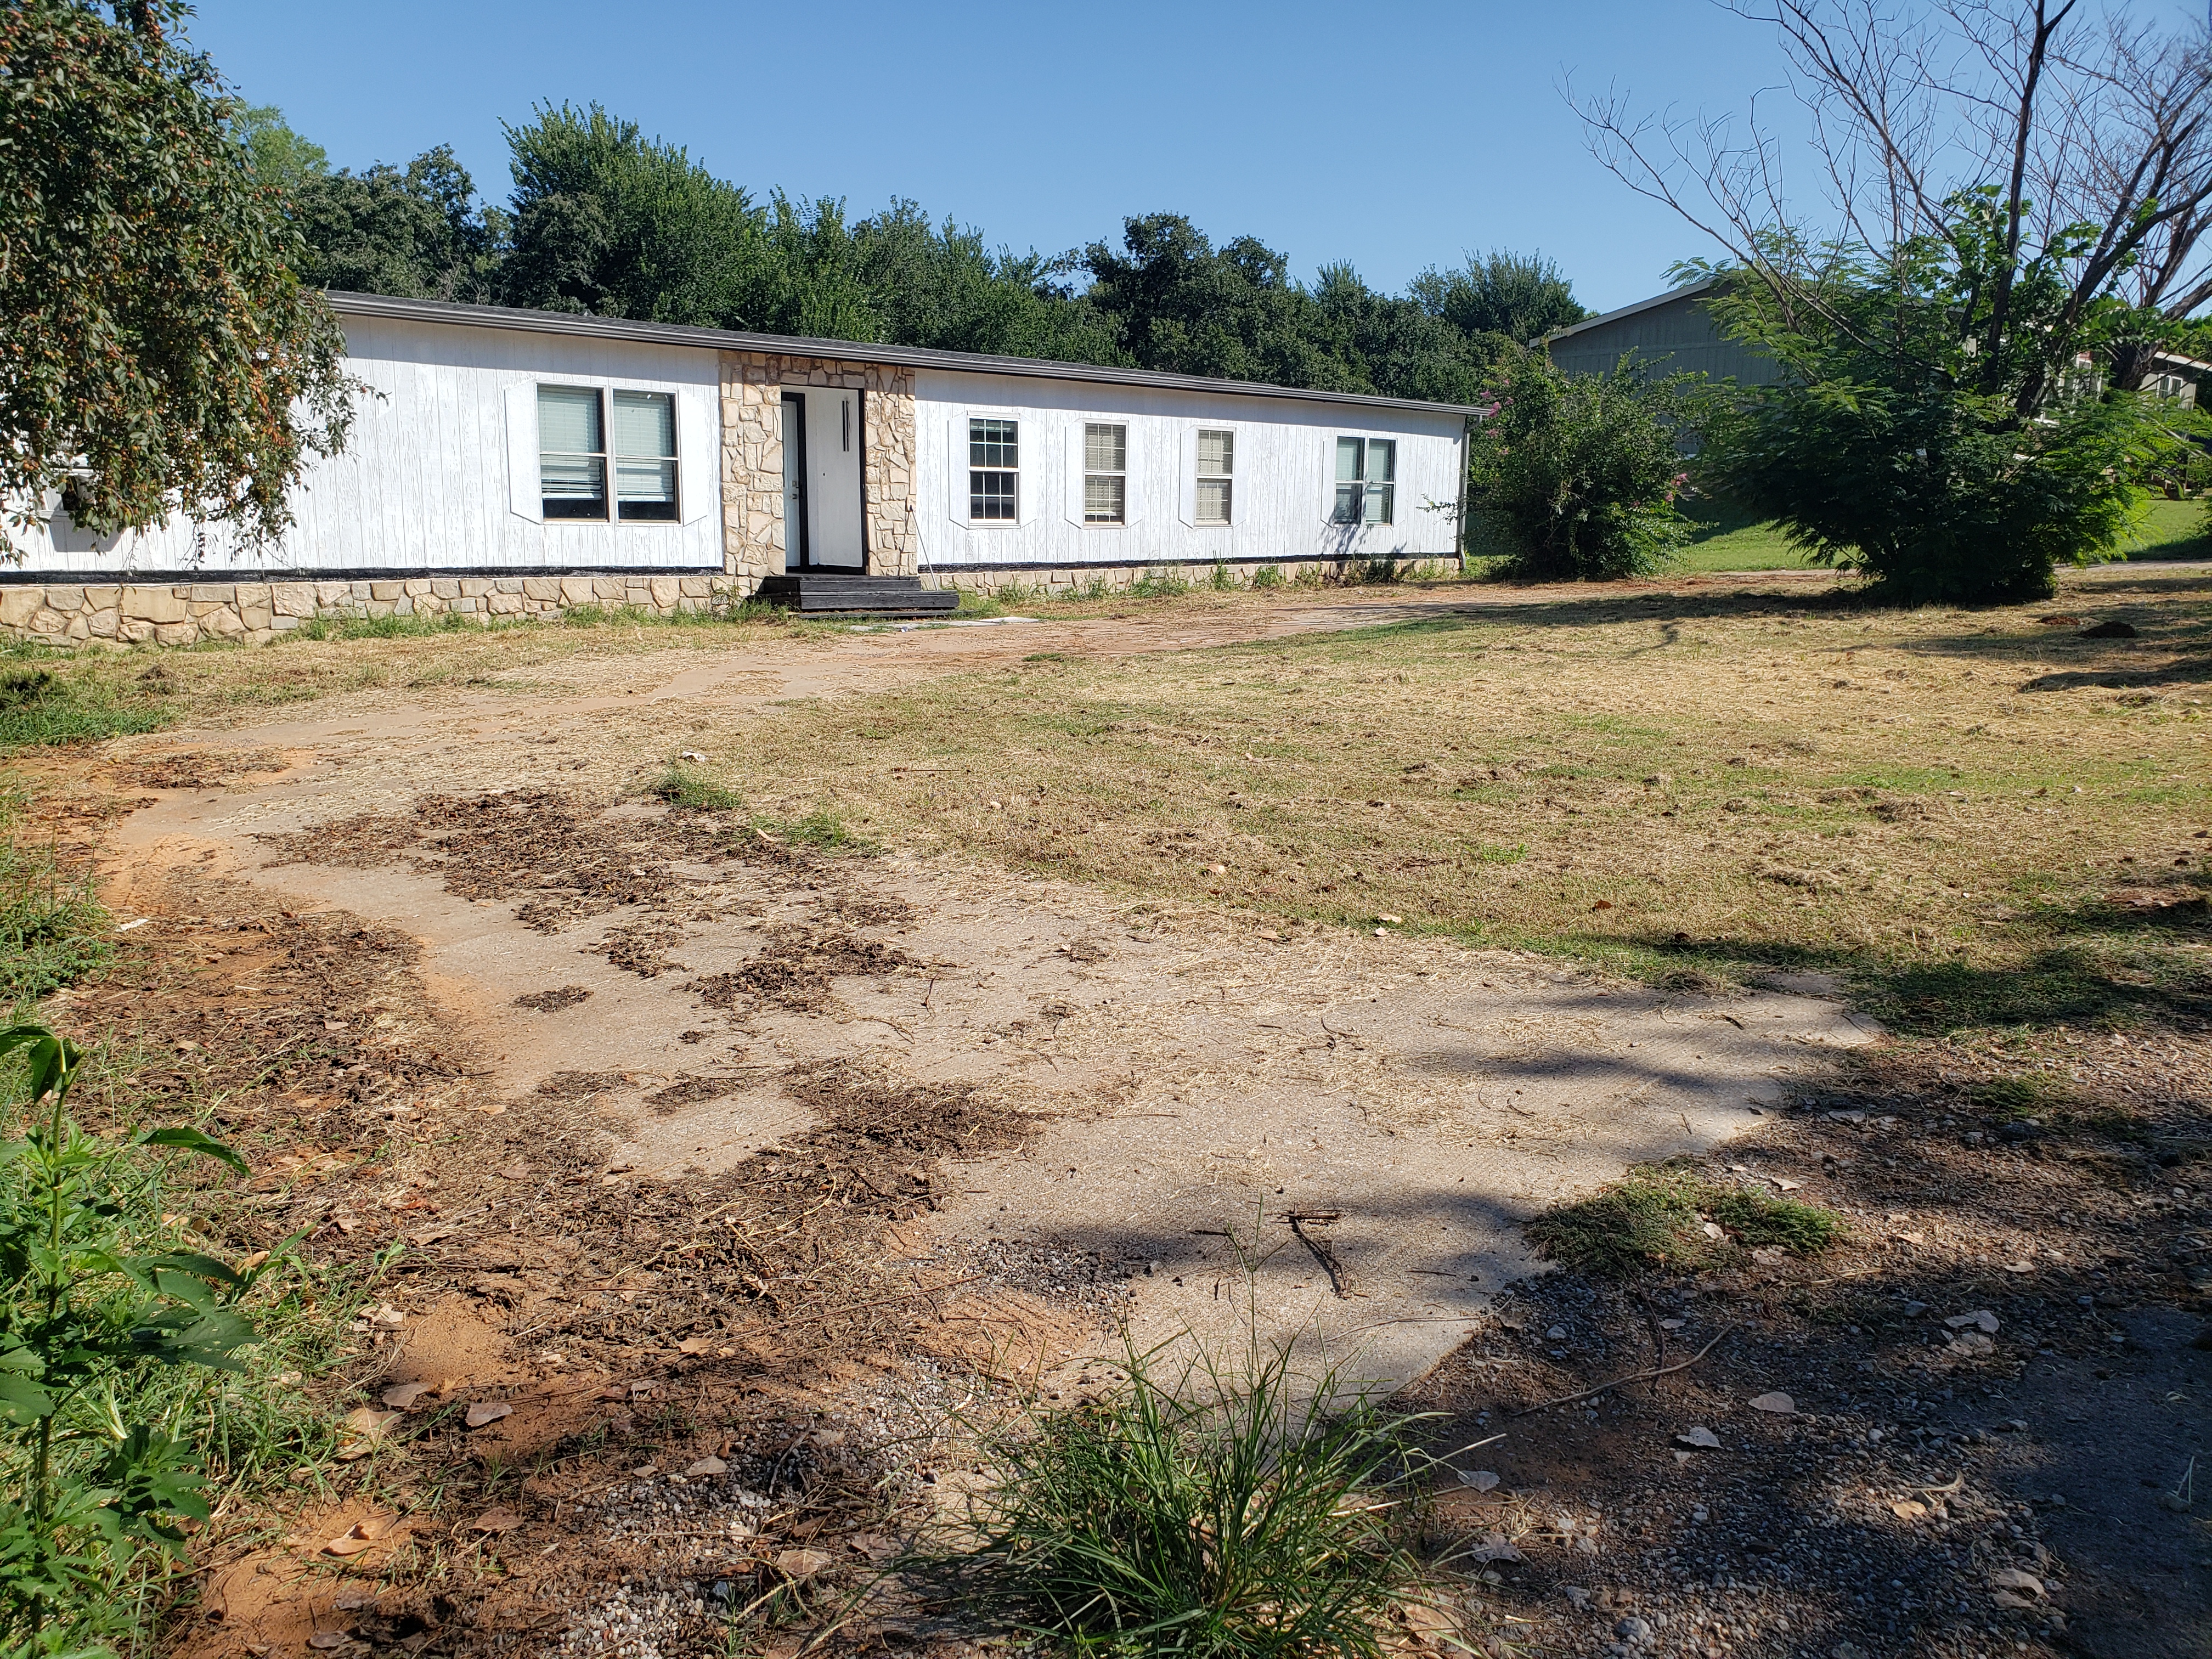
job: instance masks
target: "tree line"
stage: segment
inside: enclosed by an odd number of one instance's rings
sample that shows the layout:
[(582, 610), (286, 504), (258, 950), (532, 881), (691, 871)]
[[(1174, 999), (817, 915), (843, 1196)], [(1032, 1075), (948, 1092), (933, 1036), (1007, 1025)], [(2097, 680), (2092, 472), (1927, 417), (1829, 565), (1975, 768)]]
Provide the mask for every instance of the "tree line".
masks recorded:
[(1401, 295), (1378, 291), (1346, 264), (1324, 265), (1310, 284), (1292, 277), (1285, 255), (1247, 235), (1216, 244), (1185, 216), (1158, 212), (1127, 218), (1119, 238), (1051, 257), (992, 247), (981, 232), (900, 199), (869, 216), (849, 217), (842, 200), (755, 195), (602, 107), (559, 106), (506, 129), (514, 184), (504, 204), (486, 204), (448, 146), (436, 146), (406, 163), (332, 169), (321, 149), (291, 131), (274, 108), (246, 110), (234, 124), (258, 176), (283, 191), (304, 246), (299, 274), (312, 286), (800, 336), (1133, 367), (1310, 388), (1472, 404), (1501, 351), (1584, 317), (1565, 276), (1542, 257), (1497, 251), (1422, 271)]

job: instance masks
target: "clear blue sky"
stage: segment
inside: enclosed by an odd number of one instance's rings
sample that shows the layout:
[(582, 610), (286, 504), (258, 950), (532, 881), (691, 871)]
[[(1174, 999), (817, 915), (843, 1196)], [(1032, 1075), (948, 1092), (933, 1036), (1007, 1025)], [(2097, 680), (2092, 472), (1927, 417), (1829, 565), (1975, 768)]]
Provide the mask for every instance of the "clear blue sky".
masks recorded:
[(1691, 229), (1615, 182), (1589, 158), (1559, 85), (1632, 87), (1644, 100), (1722, 110), (1781, 80), (1781, 58), (1769, 33), (1699, 0), (1328, 4), (1132, 0), (1118, 4), (710, 3), (708, 0), (589, 4), (575, 0), (203, 0), (191, 36), (249, 101), (276, 105), (339, 167), (404, 161), (441, 141), (453, 146), (486, 196), (503, 200), (510, 185), (501, 123), (526, 120), (533, 103), (598, 100), (752, 191), (842, 196), (856, 215), (902, 195), (983, 229), (989, 242), (1052, 252), (1117, 234), (1126, 214), (1181, 210), (1218, 240), (1248, 233), (1286, 252), (1299, 276), (1340, 259), (1385, 289), (1470, 249), (1539, 250), (1558, 260), (1585, 304), (1607, 309), (1658, 290), (1670, 261), (1706, 250)]

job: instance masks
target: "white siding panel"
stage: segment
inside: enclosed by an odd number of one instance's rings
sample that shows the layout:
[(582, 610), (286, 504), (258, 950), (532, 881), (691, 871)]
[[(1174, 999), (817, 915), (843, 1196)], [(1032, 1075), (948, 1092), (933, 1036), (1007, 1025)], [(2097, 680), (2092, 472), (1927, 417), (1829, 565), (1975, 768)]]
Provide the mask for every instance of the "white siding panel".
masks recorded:
[[(924, 501), (942, 501), (957, 512), (925, 512), (918, 521), (926, 569), (1194, 561), (1455, 556), (1464, 425), (1451, 413), (1387, 410), (1213, 392), (1032, 380), (1024, 377), (927, 369), (917, 372), (919, 486)], [(965, 522), (965, 422), (970, 414), (1012, 414), (1023, 422), (1024, 521), (1017, 526), (970, 526)], [(1080, 465), (1080, 427), (1089, 420), (1123, 423), (1129, 428), (1130, 522), (1120, 526), (1083, 526), (1076, 512), (1029, 510), (1048, 493), (1054, 503), (1075, 491), (1061, 471)], [(1399, 441), (1395, 521), (1387, 526), (1333, 525), (1334, 441), (1340, 435), (1384, 436)], [(1195, 434), (1200, 426), (1236, 432), (1232, 525), (1194, 526)]]
[[(297, 522), (274, 546), (256, 550), (226, 531), (196, 538), (192, 526), (178, 520), (101, 549), (61, 523), (16, 538), (27, 573), (67, 571), (88, 574), (404, 574), (426, 570), (602, 569), (647, 568), (719, 571), (722, 565), (718, 354), (710, 349), (577, 338), (384, 319), (347, 318), (348, 372), (366, 385), (347, 450), (313, 465), (292, 495)], [(669, 392), (708, 412), (703, 434), (678, 430), (688, 504), (684, 524), (549, 523), (519, 514), (510, 477), (509, 393), (529, 399), (531, 494), (536, 494), (534, 388), (540, 380)]]

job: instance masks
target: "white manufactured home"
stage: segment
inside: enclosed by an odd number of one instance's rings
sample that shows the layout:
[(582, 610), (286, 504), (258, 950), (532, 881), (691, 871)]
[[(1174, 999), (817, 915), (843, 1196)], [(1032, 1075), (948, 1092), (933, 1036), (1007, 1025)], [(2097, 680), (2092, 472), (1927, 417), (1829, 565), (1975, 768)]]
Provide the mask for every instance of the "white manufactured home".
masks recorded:
[(1457, 558), (1467, 408), (1139, 371), (347, 294), (330, 295), (348, 336), (347, 371), (364, 387), (348, 447), (312, 465), (294, 492), (295, 526), (270, 545), (179, 520), (148, 533), (95, 539), (56, 511), (0, 562), (0, 627), (55, 640), (268, 638), (319, 612), (520, 614), (588, 603), (699, 609), (761, 593), (811, 610), (923, 610), (951, 605), (957, 587), (1121, 586), (1148, 569), (1224, 565), (1237, 574)]

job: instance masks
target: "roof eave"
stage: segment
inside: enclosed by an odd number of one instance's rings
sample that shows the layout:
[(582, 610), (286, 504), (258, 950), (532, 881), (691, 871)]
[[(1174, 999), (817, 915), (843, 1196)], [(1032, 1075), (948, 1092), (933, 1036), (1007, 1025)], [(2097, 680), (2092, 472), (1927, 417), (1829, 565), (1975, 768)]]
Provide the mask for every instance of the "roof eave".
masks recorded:
[(501, 307), (491, 307), (331, 290), (325, 296), (337, 314), (685, 347), (823, 357), (878, 364), (1285, 399), (1468, 416), (1477, 412), (1470, 406), (1346, 392), (1295, 388), (1130, 368), (800, 337), (788, 337)]
[(1718, 281), (1717, 277), (1709, 276), (1554, 331), (1543, 337), (1540, 343), (1547, 347), (1555, 341), (1654, 308), (1668, 302), (1702, 294), (1712, 289)]

